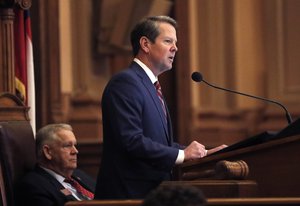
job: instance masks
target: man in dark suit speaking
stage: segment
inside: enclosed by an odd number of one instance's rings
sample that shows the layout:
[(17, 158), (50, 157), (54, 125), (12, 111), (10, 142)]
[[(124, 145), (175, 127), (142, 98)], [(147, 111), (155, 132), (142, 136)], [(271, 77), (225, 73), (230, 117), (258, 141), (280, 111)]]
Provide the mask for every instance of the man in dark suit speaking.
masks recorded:
[(93, 199), (94, 184), (93, 180), (80, 170), (76, 170), (77, 166), (77, 157), (78, 151), (76, 148), (76, 139), (71, 126), (67, 124), (51, 124), (44, 127), (37, 132), (36, 139), (36, 149), (38, 162), (34, 170), (25, 175), (17, 186), (16, 195), (16, 199), (17, 205), (44, 206), (63, 206), (67, 201), (86, 200)]
[(161, 89), (158, 81), (158, 76), (164, 72), (170, 70), (178, 49), (176, 44), (177, 42), (176, 30), (177, 26), (175, 20), (167, 16), (156, 16), (144, 19), (136, 25), (131, 34), (131, 41), (133, 52), (135, 58), (129, 67), (112, 78), (105, 88), (102, 99), (103, 129), (104, 140), (103, 145), (103, 155), (97, 181), (95, 195), (95, 199), (119, 199), (144, 198), (151, 190), (155, 188), (164, 180), (170, 180), (171, 176), (171, 171), (175, 164), (179, 164), (185, 161), (203, 157), (210, 153), (218, 150), (224, 147), (223, 145), (207, 151), (204, 145), (194, 141), (187, 147), (173, 142), (172, 126), (169, 112), (163, 97)]

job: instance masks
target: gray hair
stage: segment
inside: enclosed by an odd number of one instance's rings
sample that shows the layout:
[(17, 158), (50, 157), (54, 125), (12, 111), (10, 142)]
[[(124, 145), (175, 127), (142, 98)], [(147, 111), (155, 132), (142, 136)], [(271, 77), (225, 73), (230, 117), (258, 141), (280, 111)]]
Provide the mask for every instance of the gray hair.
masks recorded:
[(73, 131), (72, 126), (68, 124), (61, 123), (57, 124), (50, 124), (43, 127), (37, 132), (36, 137), (36, 152), (38, 161), (41, 158), (43, 154), (43, 146), (52, 142), (58, 139), (58, 135), (57, 134), (60, 130), (64, 130)]

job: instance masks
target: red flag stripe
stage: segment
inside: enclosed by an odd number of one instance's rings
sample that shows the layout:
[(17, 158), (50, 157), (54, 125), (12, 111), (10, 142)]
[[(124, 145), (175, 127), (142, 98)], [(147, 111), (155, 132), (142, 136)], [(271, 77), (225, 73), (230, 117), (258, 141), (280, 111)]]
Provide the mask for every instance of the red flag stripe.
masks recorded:
[(16, 9), (15, 12), (14, 32), (15, 60), (15, 66), (16, 86), (17, 94), (26, 104), (27, 83), (27, 79), (26, 58), (25, 42), (24, 15), (24, 11), (20, 9)]
[(35, 134), (36, 123), (35, 122), (35, 95), (34, 72), (33, 56), (32, 41), (31, 24), (29, 10), (16, 9), (15, 12), (14, 32), (15, 40), (15, 66), (16, 82), (16, 86), (17, 94), (20, 94), (20, 97), (23, 98), (25, 104), (30, 107), (29, 114), (31, 125)]

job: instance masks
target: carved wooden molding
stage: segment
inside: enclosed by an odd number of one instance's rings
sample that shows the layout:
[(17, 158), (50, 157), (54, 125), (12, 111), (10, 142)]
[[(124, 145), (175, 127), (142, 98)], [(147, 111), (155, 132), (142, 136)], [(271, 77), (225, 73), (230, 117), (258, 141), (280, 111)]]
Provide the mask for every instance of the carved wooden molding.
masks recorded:
[(223, 160), (224, 161), (219, 161), (215, 166), (215, 172), (217, 179), (245, 179), (248, 177), (249, 173), (249, 168), (246, 162), (242, 160), (231, 162), (233, 161), (229, 161)]
[(229, 180), (239, 180), (246, 179), (248, 176), (249, 172), (249, 168), (246, 162), (242, 160), (234, 161), (229, 161), (224, 160), (217, 162), (214, 168), (198, 172), (186, 172), (182, 175), (182, 179), (185, 180), (206, 179), (210, 179)]
[(29, 9), (30, 8), (32, 4), (32, 0), (0, 0), (0, 8), (8, 8), (19, 7), (25, 10), (25, 9)]
[(26, 107), (22, 101), (16, 96), (10, 93), (0, 93), (0, 121), (14, 121), (25, 120), (29, 121), (28, 110), (29, 112), (29, 107)]
[(25, 9), (29, 9), (30, 8), (32, 4), (32, 0), (15, 0), (15, 4), (21, 8), (25, 10)]

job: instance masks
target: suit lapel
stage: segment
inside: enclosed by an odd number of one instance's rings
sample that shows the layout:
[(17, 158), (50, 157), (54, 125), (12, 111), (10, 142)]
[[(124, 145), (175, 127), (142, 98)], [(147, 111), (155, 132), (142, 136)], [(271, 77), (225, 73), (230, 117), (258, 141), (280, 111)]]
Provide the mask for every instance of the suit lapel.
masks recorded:
[(35, 170), (41, 175), (48, 179), (49, 181), (53, 186), (55, 188), (60, 191), (61, 196), (65, 197), (68, 200), (76, 200), (76, 198), (71, 195), (73, 194), (66, 193), (65, 190), (67, 190), (64, 186), (51, 175), (43, 169), (41, 167), (37, 166), (36, 166)]
[(134, 67), (137, 74), (141, 79), (142, 84), (143, 84), (150, 95), (155, 105), (157, 110), (160, 115), (160, 120), (163, 125), (164, 129), (166, 134), (167, 140), (169, 143), (169, 145), (171, 140), (170, 135), (168, 125), (169, 119), (170, 121), (168, 109), (166, 105), (167, 115), (167, 120), (168, 122), (166, 122), (165, 117), (165, 115), (161, 105), (161, 103), (157, 95), (155, 87), (152, 83), (147, 75), (144, 71), (139, 65), (134, 62), (133, 65), (133, 69)]
[(173, 141), (173, 134), (172, 123), (170, 114), (167, 106), (166, 105), (167, 117), (167, 123), (169, 138), (168, 137), (169, 142), (170, 146)]

